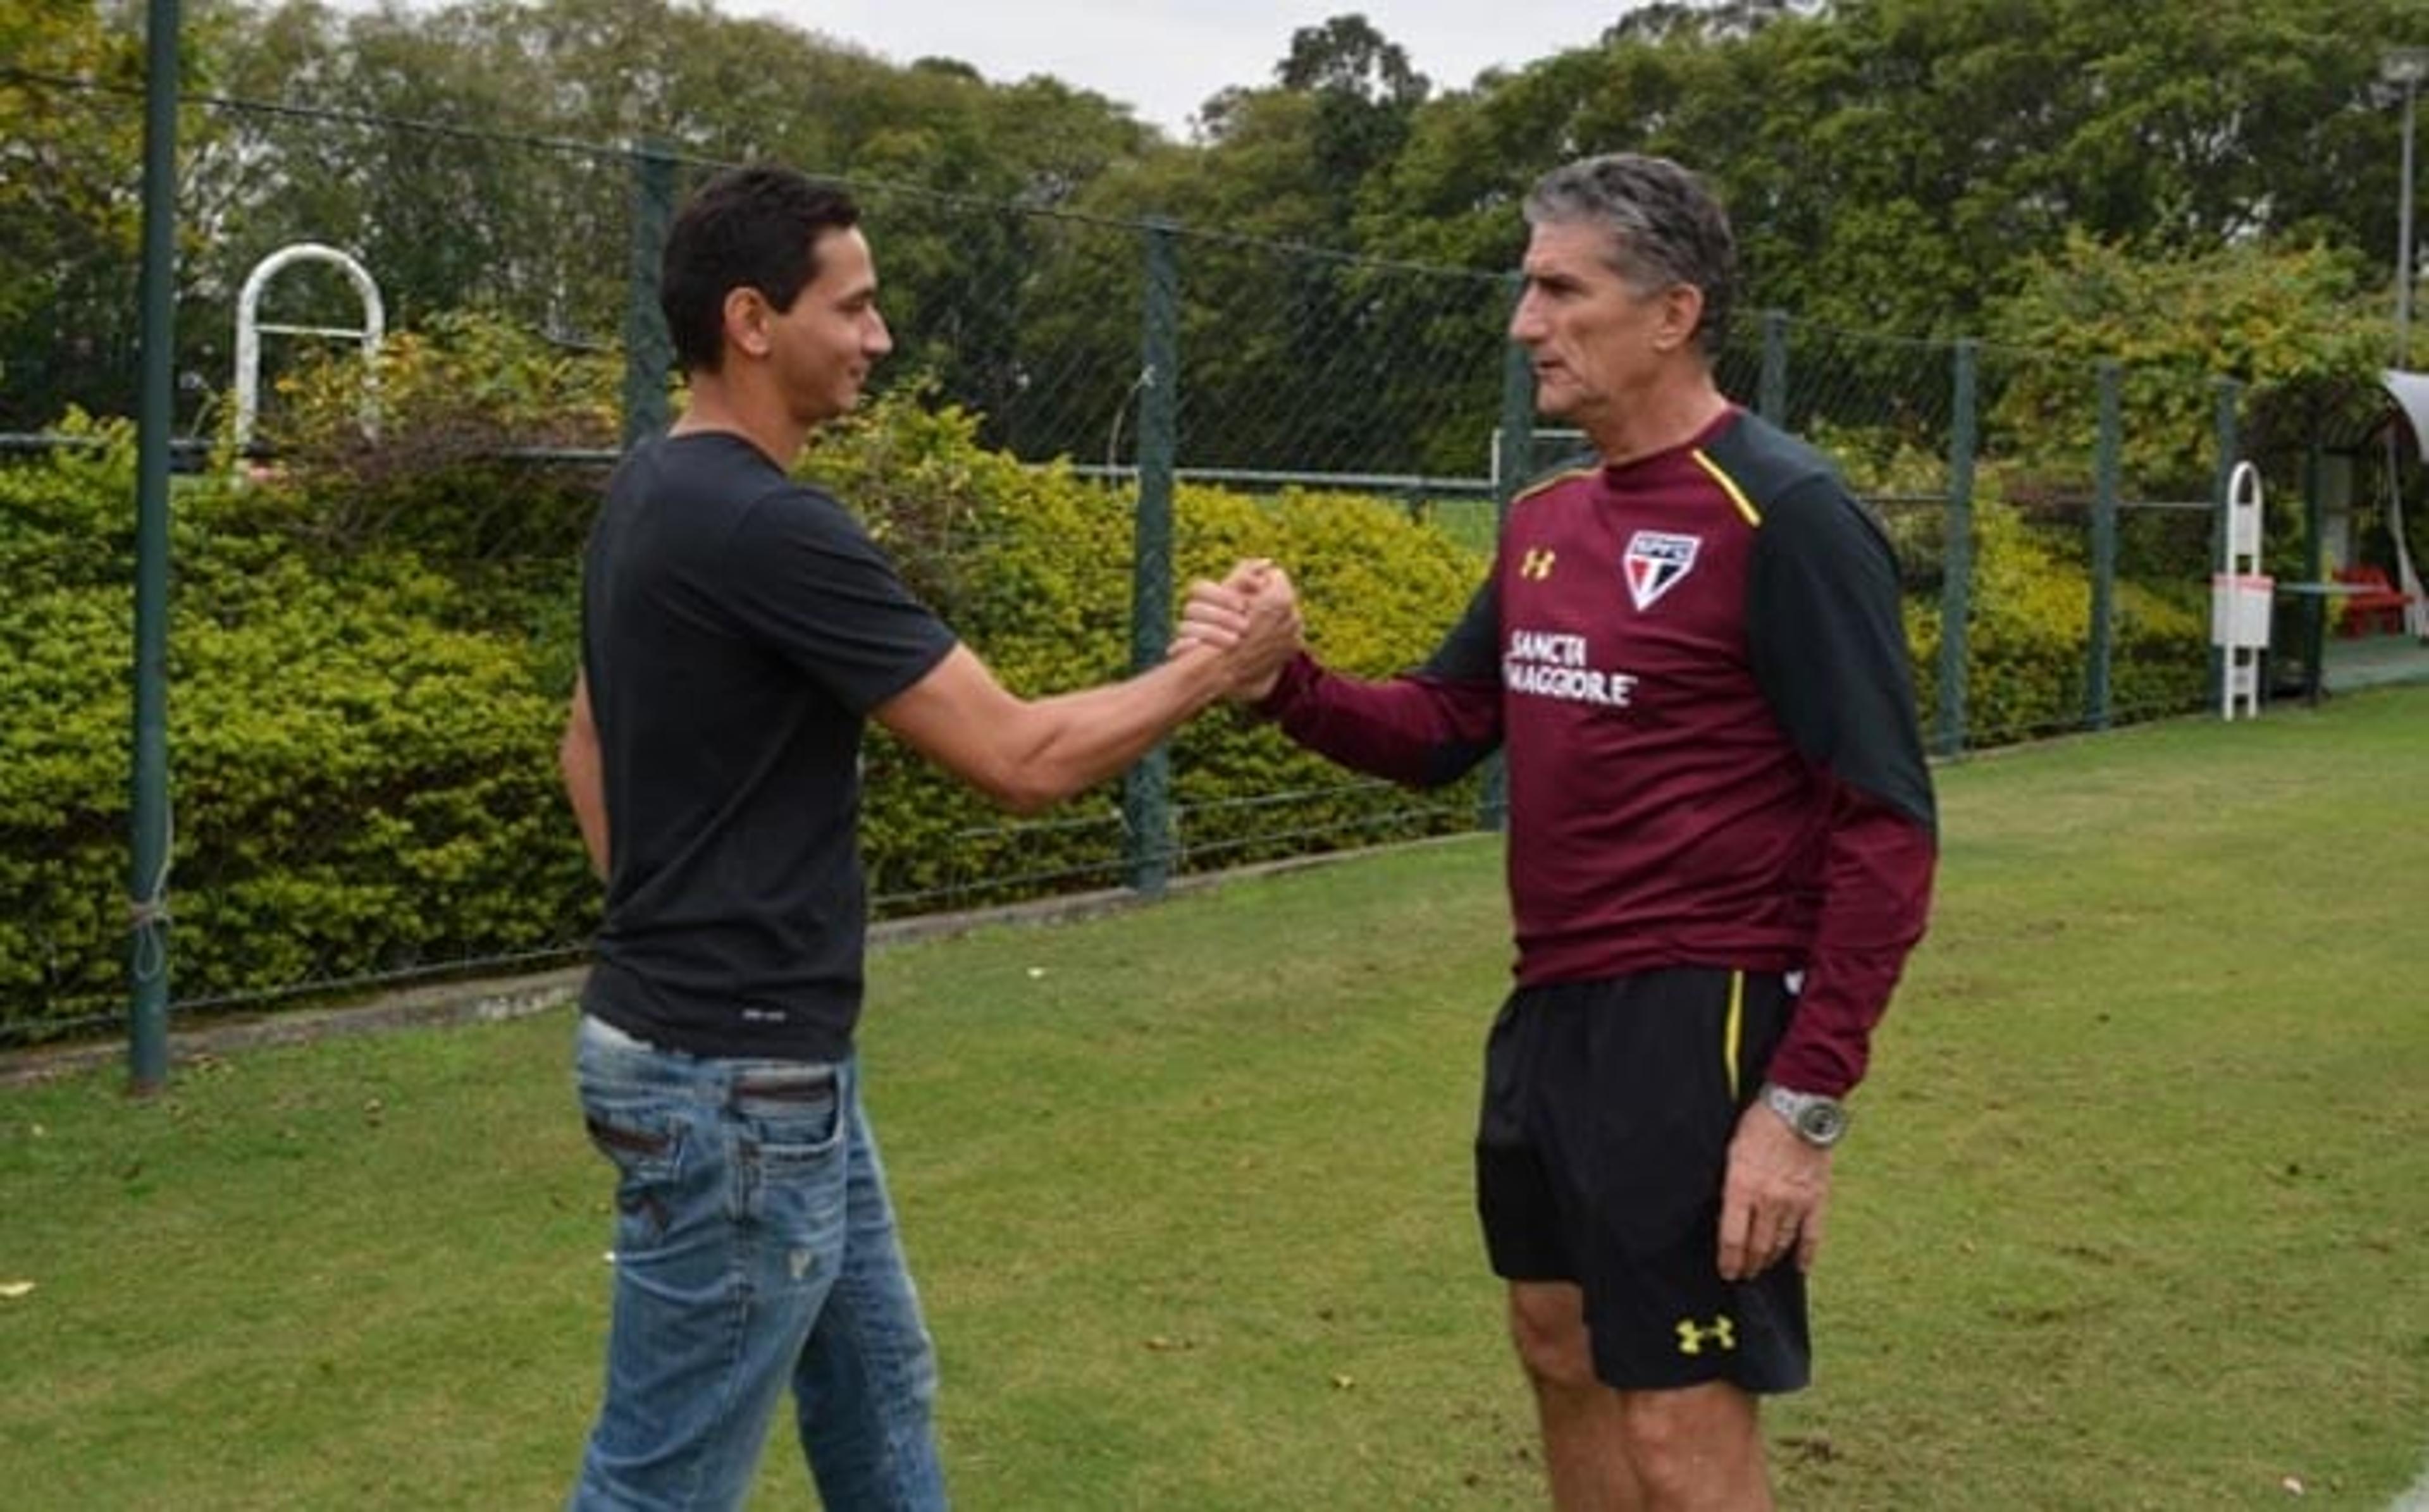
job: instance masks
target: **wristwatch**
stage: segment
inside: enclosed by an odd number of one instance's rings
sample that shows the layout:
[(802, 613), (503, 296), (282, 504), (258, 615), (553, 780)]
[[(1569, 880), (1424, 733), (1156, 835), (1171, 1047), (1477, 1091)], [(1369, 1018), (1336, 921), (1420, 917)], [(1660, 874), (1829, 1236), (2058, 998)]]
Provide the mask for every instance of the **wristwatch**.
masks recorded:
[(1833, 1097), (1793, 1091), (1766, 1081), (1760, 1089), (1760, 1099), (1807, 1142), (1825, 1149), (1836, 1144), (1846, 1132), (1850, 1116), (1843, 1103)]

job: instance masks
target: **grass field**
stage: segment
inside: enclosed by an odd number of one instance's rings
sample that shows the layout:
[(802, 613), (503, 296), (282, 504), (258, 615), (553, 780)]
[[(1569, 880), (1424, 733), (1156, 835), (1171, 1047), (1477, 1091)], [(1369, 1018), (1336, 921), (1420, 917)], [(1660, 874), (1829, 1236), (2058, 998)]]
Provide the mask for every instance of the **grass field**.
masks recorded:
[[(2281, 1507), (2388, 1508), (2429, 1465), (2429, 689), (2363, 693), (2233, 727), (2189, 721), (1979, 759), (1942, 771), (1945, 855), (1936, 926), (1886, 1027), (1840, 1168), (1840, 1204), (1817, 1284), (1819, 1384), (1769, 1416), (1784, 1505), (1818, 1509)], [(1497, 841), (1478, 837), (1231, 884), (1120, 916), (891, 948), (877, 957), (865, 1044), (874, 1106), (944, 1362), (943, 1433), (959, 1504), (969, 1509), (1424, 1509), (1540, 1505), (1531, 1422), (1468, 1210), (1466, 1158), (1479, 1036), (1507, 972)], [(129, 1104), (115, 1072), (0, 1091), (0, 1504), (21, 1512), (109, 1508), (543, 1508), (562, 1497), (595, 1392), (607, 1274), (607, 1175), (582, 1143), (567, 1084), (567, 1012), (500, 1025), (326, 1042), (184, 1065), (169, 1095)], [(754, 1506), (812, 1505), (797, 1458), (772, 1445)]]

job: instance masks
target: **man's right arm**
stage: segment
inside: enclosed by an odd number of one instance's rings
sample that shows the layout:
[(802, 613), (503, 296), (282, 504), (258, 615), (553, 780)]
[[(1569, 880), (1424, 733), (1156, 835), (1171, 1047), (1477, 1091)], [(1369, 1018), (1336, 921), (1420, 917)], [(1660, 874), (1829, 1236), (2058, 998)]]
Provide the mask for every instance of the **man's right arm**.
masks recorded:
[[(1490, 579), (1474, 595), (1463, 616), (1416, 671), (1383, 681), (1364, 681), (1331, 672), (1303, 651), (1289, 660), (1274, 678), (1235, 690), (1257, 713), (1275, 721), (1294, 742), (1354, 770), (1416, 787), (1437, 786), (1458, 780), (1499, 745), (1501, 737), (1497, 595)], [(1184, 634), (1194, 621), (1219, 626), (1255, 601), (1257, 595), (1228, 583), (1197, 585), (1184, 616)]]
[(1297, 642), (1296, 605), (1279, 599), (1268, 600), (1248, 618), (1228, 650), (1193, 645), (1156, 667), (1120, 682), (1033, 700), (1019, 698), (1003, 688), (984, 663), (965, 646), (957, 646), (919, 681), (871, 712), (875, 719), (916, 749), (1006, 809), (1025, 815), (1065, 799), (1132, 766), (1166, 735), (1246, 678), (1264, 678)]
[(560, 771), (594, 874), (603, 880), (608, 873), (608, 824), (603, 790), (603, 767), (585, 675), (578, 673), (559, 752)]

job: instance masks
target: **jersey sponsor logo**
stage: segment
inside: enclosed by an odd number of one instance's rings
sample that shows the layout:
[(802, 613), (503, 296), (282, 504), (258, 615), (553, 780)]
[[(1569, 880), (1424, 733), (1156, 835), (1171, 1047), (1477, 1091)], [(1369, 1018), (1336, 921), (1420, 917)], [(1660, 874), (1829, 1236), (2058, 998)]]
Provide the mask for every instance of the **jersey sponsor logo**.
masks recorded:
[(1519, 570), (1520, 577), (1532, 581), (1547, 581), (1551, 575), (1556, 560), (1556, 552), (1548, 549), (1528, 549), (1521, 560)]
[(1566, 633), (1513, 629), (1509, 634), (1503, 664), (1503, 682), (1510, 692), (1614, 708), (1628, 706), (1638, 678), (1634, 675), (1591, 666), (1589, 643), (1584, 635)]
[(1692, 1356), (1701, 1356), (1708, 1345), (1723, 1352), (1734, 1352), (1736, 1348), (1734, 1322), (1727, 1314), (1713, 1317), (1709, 1325), (1700, 1325), (1694, 1318), (1681, 1318), (1675, 1326), (1680, 1355)]
[(1639, 611), (1646, 610), (1684, 580), (1694, 568), (1700, 546), (1699, 536), (1640, 530), (1630, 538), (1623, 557), (1623, 570), (1633, 603)]

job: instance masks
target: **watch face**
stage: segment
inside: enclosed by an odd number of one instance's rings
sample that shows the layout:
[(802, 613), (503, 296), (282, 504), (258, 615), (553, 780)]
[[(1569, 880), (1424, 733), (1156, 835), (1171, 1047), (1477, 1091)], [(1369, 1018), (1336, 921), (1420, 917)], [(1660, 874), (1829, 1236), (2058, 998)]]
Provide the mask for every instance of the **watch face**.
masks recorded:
[(1814, 1145), (1826, 1146), (1835, 1143), (1845, 1132), (1849, 1119), (1844, 1106), (1835, 1099), (1821, 1095), (1800, 1093), (1768, 1084), (1763, 1090), (1763, 1098), (1802, 1139)]

